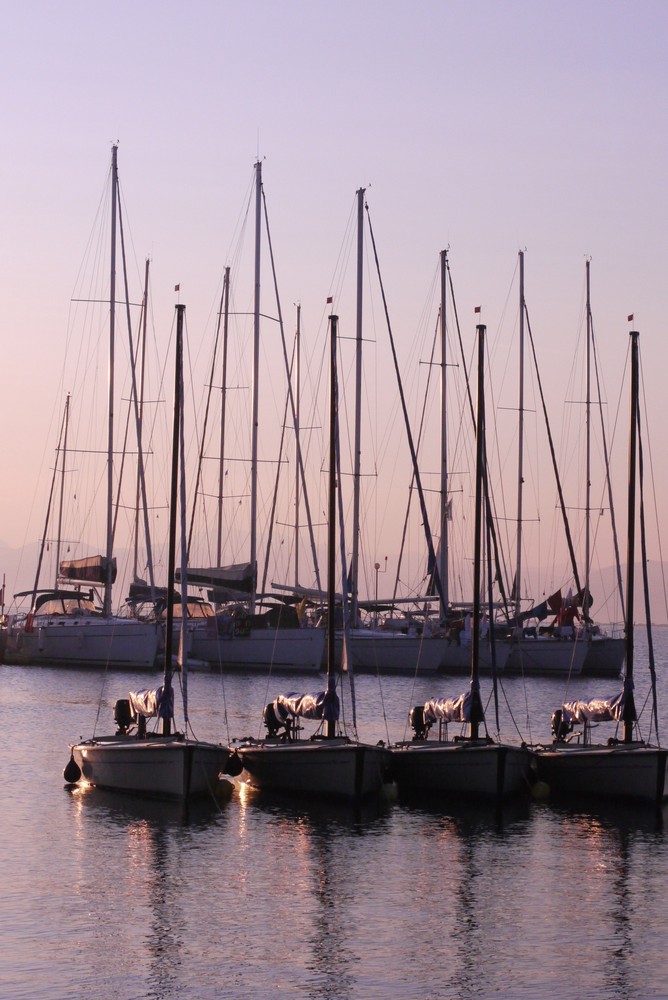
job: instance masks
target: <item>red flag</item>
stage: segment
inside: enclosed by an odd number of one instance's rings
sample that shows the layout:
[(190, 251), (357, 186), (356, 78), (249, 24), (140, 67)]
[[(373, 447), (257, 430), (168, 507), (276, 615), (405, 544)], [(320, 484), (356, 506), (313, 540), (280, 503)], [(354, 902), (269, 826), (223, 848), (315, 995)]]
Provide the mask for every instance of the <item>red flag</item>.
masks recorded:
[(331, 296), (327, 298), (327, 304), (331, 304), (333, 302), (333, 298)]
[(176, 284), (174, 288), (175, 293), (176, 292), (180, 291), (180, 284)]
[(628, 322), (632, 322), (634, 318), (634, 314), (631, 314), (627, 316)]
[(474, 311), (476, 314), (481, 312), (481, 308), (480, 306), (476, 306), (474, 310)]

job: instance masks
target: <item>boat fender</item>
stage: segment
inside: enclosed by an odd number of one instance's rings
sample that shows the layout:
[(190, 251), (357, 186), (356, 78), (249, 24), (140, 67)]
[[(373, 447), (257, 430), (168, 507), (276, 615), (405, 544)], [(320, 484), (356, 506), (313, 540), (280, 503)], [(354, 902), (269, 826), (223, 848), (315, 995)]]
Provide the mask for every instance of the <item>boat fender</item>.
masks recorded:
[(223, 773), (232, 777), (235, 777), (240, 775), (243, 769), (243, 761), (237, 752), (230, 753), (223, 769)]
[(73, 784), (79, 781), (82, 775), (79, 767), (74, 758), (72, 753), (68, 762), (63, 772), (63, 777), (68, 784)]

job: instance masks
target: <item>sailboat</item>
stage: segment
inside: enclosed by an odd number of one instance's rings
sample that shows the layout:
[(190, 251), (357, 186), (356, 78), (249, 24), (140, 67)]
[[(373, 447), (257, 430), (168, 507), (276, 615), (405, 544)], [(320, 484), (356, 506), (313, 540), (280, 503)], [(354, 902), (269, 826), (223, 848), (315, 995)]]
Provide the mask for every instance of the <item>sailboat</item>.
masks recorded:
[[(352, 800), (357, 800), (380, 793), (390, 762), (390, 752), (383, 746), (366, 744), (350, 738), (339, 728), (340, 706), (337, 684), (340, 674), (336, 667), (335, 648), (335, 567), (337, 492), (337, 444), (338, 422), (336, 349), (338, 317), (332, 315), (330, 319), (331, 345), (329, 448), (328, 549), (327, 681), (325, 690), (312, 694), (289, 693), (280, 695), (264, 707), (263, 719), (268, 734), (261, 740), (247, 738), (236, 744), (235, 748), (252, 785), (263, 789)], [(301, 739), (301, 718), (319, 722), (317, 732), (309, 739)]]
[[(668, 750), (644, 741), (637, 733), (638, 722), (634, 694), (634, 582), (637, 460), (639, 429), (639, 391), (638, 332), (632, 331), (631, 335), (631, 390), (628, 495), (626, 615), (626, 667), (621, 691), (612, 697), (573, 701), (562, 705), (552, 716), (553, 745), (546, 747), (536, 747), (534, 759), (537, 777), (556, 793), (647, 801), (659, 804), (666, 795), (666, 770), (668, 762)], [(611, 736), (605, 743), (592, 742), (591, 727), (605, 722), (622, 723), (622, 737)], [(657, 722), (655, 676), (652, 671), (653, 714), (655, 726)], [(583, 725), (583, 733), (573, 731), (576, 725)]]
[(509, 624), (511, 631), (510, 653), (506, 666), (507, 673), (522, 673), (527, 676), (540, 675), (561, 675), (571, 677), (579, 676), (582, 672), (587, 654), (587, 648), (581, 635), (572, 628), (544, 630), (540, 627), (541, 616), (547, 615), (547, 602), (524, 611), (521, 606), (523, 538), (524, 428), (524, 363), (526, 306), (524, 288), (524, 251), (519, 251), (519, 369), (518, 392), (518, 454), (517, 477), (517, 533), (515, 575), (512, 599), (514, 605), (512, 618)]
[[(128, 698), (116, 702), (114, 712), (117, 730), (113, 735), (101, 737), (95, 736), (71, 747), (71, 756), (63, 774), (68, 783), (84, 782), (101, 788), (141, 795), (183, 800), (216, 794), (221, 785), (219, 776), (229, 763), (230, 755), (226, 747), (192, 738), (187, 732), (187, 658), (182, 655), (181, 680), (186, 731), (181, 732), (174, 730), (174, 697), (172, 647), (174, 596), (168, 602), (165, 639), (163, 684), (157, 689), (130, 692)], [(169, 536), (168, 581), (174, 580), (178, 507), (179, 472), (183, 457), (182, 353), (184, 305), (177, 305), (176, 366)], [(161, 732), (147, 732), (148, 718), (155, 718), (161, 726)], [(181, 516), (183, 520), (183, 487)]]
[[(415, 733), (412, 740), (395, 744), (391, 749), (394, 772), (400, 794), (454, 794), (498, 798), (521, 792), (528, 787), (530, 757), (526, 747), (495, 742), (480, 730), (485, 724), (479, 677), (480, 629), (474, 628), (472, 634), (469, 690), (457, 697), (433, 699), (411, 709), (410, 720)], [(484, 517), (486, 476), (485, 461), (484, 358), (485, 325), (478, 325), (478, 389), (476, 433), (475, 544), (473, 621), (480, 621), (480, 612), (482, 529)], [(449, 724), (460, 724), (467, 734), (448, 738)], [(430, 728), (438, 722), (439, 739), (429, 741)]]
[[(9, 630), (7, 657), (12, 662), (61, 666), (87, 666), (117, 668), (154, 668), (161, 638), (158, 624), (112, 613), (112, 588), (116, 575), (116, 561), (113, 554), (114, 533), (114, 359), (116, 316), (116, 250), (118, 219), (118, 189), (117, 146), (113, 146), (111, 170), (111, 240), (109, 306), (109, 372), (107, 428), (106, 554), (58, 561), (55, 587), (40, 590), (40, 575), (55, 481), (55, 470), (41, 551), (33, 589), (16, 597), (31, 597), (30, 613), (15, 618)], [(67, 447), (68, 396), (59, 445), (62, 463), (61, 478), (64, 478)], [(102, 587), (102, 596), (98, 596), (98, 587)]]
[[(259, 416), (261, 289), (261, 247), (263, 194), (261, 161), (257, 161), (255, 168), (255, 270), (253, 324), (253, 362), (251, 430), (250, 493), (250, 536), (248, 561), (223, 567), (220, 539), (224, 434), (224, 413), (221, 419), (221, 476), (219, 484), (218, 547), (216, 566), (192, 566), (189, 570), (190, 585), (208, 589), (207, 593), (218, 608), (204, 620), (192, 621), (192, 657), (208, 664), (211, 669), (304, 672), (316, 673), (321, 670), (325, 651), (325, 637), (320, 629), (302, 627), (294, 608), (274, 604), (263, 610), (257, 589), (258, 430)], [(229, 298), (229, 270), (226, 270), (224, 305), (226, 323)], [(223, 360), (223, 386), (225, 390), (225, 360)], [(289, 385), (290, 399), (294, 402)]]

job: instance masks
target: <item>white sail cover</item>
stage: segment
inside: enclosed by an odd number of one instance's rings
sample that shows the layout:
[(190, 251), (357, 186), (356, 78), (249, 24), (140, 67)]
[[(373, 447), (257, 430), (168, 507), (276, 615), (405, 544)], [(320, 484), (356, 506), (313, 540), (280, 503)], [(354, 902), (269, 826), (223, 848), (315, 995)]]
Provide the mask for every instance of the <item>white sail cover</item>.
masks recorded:
[(470, 722), (471, 694), (470, 690), (456, 698), (444, 699), (433, 699), (426, 702), (424, 706), (424, 721), (430, 725), (438, 721), (453, 722)]
[[(292, 717), (297, 717), (315, 720), (327, 719), (326, 709), (327, 701), (327, 691), (322, 691), (314, 694), (305, 694), (291, 693), (278, 695), (274, 701), (274, 710), (278, 719), (283, 722)], [(333, 714), (329, 716), (330, 720), (337, 721), (339, 717), (339, 698), (335, 695), (329, 700)]]
[[(135, 717), (140, 715), (148, 718), (160, 716), (165, 717), (167, 707), (164, 689), (161, 685), (161, 687), (153, 690), (145, 689), (129, 692), (129, 698), (130, 706)], [(172, 714), (170, 709), (168, 715)]]
[(565, 703), (562, 708), (562, 717), (564, 722), (573, 722), (577, 723), (590, 722), (619, 721), (622, 717), (624, 705), (623, 691), (611, 698), (605, 699), (593, 699), (586, 701), (576, 701)]

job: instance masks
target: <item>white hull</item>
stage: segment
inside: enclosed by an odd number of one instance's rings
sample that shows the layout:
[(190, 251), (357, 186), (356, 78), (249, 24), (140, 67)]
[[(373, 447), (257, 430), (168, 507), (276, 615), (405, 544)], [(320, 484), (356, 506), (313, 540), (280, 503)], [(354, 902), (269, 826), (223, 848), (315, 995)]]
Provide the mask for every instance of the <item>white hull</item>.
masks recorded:
[(215, 794), (219, 781), (219, 774), (223, 771), (229, 757), (229, 751), (221, 745), (186, 740), (178, 735), (169, 737), (157, 736), (143, 739), (118, 735), (88, 741), (73, 747), (72, 753), (85, 781), (101, 788), (160, 798), (187, 799)]
[(393, 767), (400, 795), (457, 795), (488, 798), (499, 798), (527, 791), (529, 786), (530, 755), (526, 749), (505, 744), (486, 743), (413, 741), (392, 748)]
[(351, 742), (343, 737), (298, 742), (266, 742), (241, 746), (237, 750), (252, 785), (262, 789), (346, 799), (359, 799), (379, 794), (391, 761), (389, 751), (381, 747)]
[(611, 746), (567, 744), (535, 751), (534, 756), (538, 779), (547, 783), (552, 791), (558, 794), (568, 794), (659, 802), (666, 796), (666, 769), (668, 758), (668, 750), (636, 743), (628, 745), (622, 743)]
[[(424, 637), (360, 629), (351, 631), (350, 646), (353, 670), (385, 674), (416, 673), (425, 674), (450, 673), (469, 673), (471, 668), (471, 644), (448, 643), (444, 638), (437, 636)], [(503, 673), (510, 650), (508, 643), (496, 642), (496, 670)], [(487, 644), (481, 644), (479, 651), (479, 670), (483, 673), (491, 673), (491, 653)], [(342, 658), (342, 639), (337, 635), (335, 655), (339, 666)]]
[(248, 635), (227, 637), (214, 635), (205, 627), (193, 629), (192, 635), (191, 652), (193, 660), (206, 662), (211, 670), (242, 670), (317, 673), (322, 669), (326, 638), (324, 630), (311, 628), (251, 630)]
[(35, 665), (104, 667), (119, 669), (155, 668), (161, 639), (159, 625), (129, 618), (115, 617), (105, 618), (101, 617), (37, 616), (30, 631), (20, 628), (8, 636), (6, 662)]
[(510, 651), (506, 666), (506, 673), (523, 674), (527, 676), (538, 675), (550, 675), (572, 677), (581, 675), (590, 644), (583, 641), (574, 641), (566, 639), (558, 639), (549, 638), (524, 638), (510, 642)]

